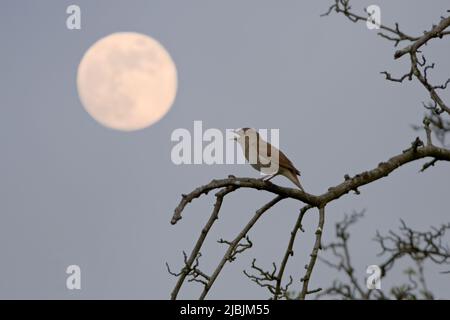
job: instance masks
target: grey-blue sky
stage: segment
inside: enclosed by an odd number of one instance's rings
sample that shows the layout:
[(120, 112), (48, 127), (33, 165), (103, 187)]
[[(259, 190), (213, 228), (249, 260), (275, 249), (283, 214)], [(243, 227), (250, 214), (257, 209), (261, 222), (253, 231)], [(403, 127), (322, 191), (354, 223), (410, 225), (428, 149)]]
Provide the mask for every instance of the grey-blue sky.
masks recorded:
[[(185, 211), (185, 218), (175, 227), (168, 223), (181, 194), (212, 179), (228, 175), (257, 176), (249, 166), (174, 166), (170, 160), (170, 133), (177, 128), (192, 128), (194, 120), (203, 120), (205, 127), (228, 128), (248, 126), (259, 128), (279, 128), (282, 148), (303, 173), (303, 186), (311, 192), (318, 193), (341, 181), (345, 173), (353, 174), (371, 167), (404, 149), (416, 135), (409, 125), (421, 121), (421, 101), (428, 100), (425, 91), (416, 83), (397, 85), (385, 81), (379, 72), (387, 69), (398, 75), (407, 69), (406, 61), (393, 61), (393, 45), (360, 24), (350, 23), (341, 16), (319, 17), (328, 7), (331, 1), (164, 1), (75, 1), (82, 9), (82, 31), (70, 31), (65, 28), (65, 9), (72, 1), (2, 1), (0, 13), (2, 48), (0, 59), (0, 99), (2, 115), (0, 119), (0, 142), (2, 157), (0, 164), (0, 250), (2, 257), (0, 280), (0, 298), (167, 298), (175, 281), (165, 271), (165, 260), (175, 268), (182, 264), (181, 250), (190, 250), (212, 206), (212, 195), (195, 202)], [(177, 65), (179, 76), (179, 92), (173, 108), (162, 121), (147, 129), (132, 133), (117, 132), (100, 126), (83, 110), (76, 92), (76, 69), (85, 50), (100, 37), (118, 31), (136, 31), (155, 37), (168, 49)], [(371, 239), (377, 229), (382, 231), (397, 225), (400, 217), (418, 229), (449, 221), (445, 198), (450, 186), (448, 163), (418, 175), (419, 162), (400, 169), (389, 177), (361, 189), (361, 196), (350, 195), (329, 206), (325, 239), (332, 239), (332, 224), (346, 212), (368, 208), (366, 218), (355, 228), (353, 249), (361, 280), (365, 275), (365, 266), (379, 261)], [(288, 201), (277, 206), (259, 223), (251, 234), (255, 247), (226, 268), (211, 294), (211, 298), (265, 298), (267, 294), (244, 277), (242, 271), (255, 256), (263, 266), (280, 259), (298, 209), (298, 203)], [(212, 269), (225, 248), (214, 242), (220, 237), (231, 238), (254, 211), (271, 196), (261, 193), (241, 190), (227, 199), (219, 222), (208, 239), (203, 261), (206, 272)], [(406, 31), (417, 34), (430, 27), (448, 8), (447, 1), (379, 1), (384, 23), (398, 22)], [(425, 50), (428, 57), (437, 62), (436, 81), (445, 79), (450, 68), (448, 40), (430, 44)], [(313, 214), (307, 218), (307, 232), (297, 241), (296, 256), (287, 271), (299, 275), (311, 244), (315, 221)], [(70, 293), (65, 287), (65, 267), (70, 264), (80, 264), (83, 274), (83, 290)], [(431, 272), (430, 286), (442, 296), (448, 297), (449, 279)], [(319, 265), (311, 286), (323, 286), (335, 276)], [(182, 290), (183, 297), (196, 297), (200, 288), (190, 284)], [(372, 2), (359, 0), (354, 6), (357, 11)], [(401, 281), (400, 274), (386, 281), (386, 286)], [(287, 186), (291, 182), (277, 177), (276, 182)]]

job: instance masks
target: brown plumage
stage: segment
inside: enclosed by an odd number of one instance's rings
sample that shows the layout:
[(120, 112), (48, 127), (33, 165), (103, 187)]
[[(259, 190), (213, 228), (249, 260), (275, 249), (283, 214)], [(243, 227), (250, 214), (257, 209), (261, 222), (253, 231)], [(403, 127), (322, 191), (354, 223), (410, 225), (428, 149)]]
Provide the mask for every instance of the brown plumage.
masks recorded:
[[(240, 145), (244, 152), (244, 156), (253, 168), (261, 172), (269, 174), (267, 181), (278, 175), (283, 175), (304, 191), (297, 176), (300, 176), (300, 172), (286, 156), (283, 152), (274, 147), (269, 143), (262, 139), (257, 131), (251, 128), (243, 128), (235, 131), (237, 135), (235, 139)], [(273, 159), (272, 157), (272, 150), (275, 152)], [(278, 153), (278, 157), (276, 157), (275, 154)]]

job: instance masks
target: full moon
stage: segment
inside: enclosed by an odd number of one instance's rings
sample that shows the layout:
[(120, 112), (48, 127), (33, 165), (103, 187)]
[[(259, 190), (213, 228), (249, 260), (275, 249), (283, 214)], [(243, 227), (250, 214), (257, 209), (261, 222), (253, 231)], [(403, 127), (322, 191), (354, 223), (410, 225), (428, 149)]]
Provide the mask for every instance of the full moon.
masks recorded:
[(161, 44), (153, 38), (139, 33), (124, 32), (109, 35), (95, 42), (85, 53), (78, 67), (77, 80), (77, 87), (80, 99), (85, 109), (96, 121), (109, 128), (125, 131), (138, 130), (150, 126), (162, 118), (170, 109), (175, 99), (177, 88), (177, 73), (175, 65), (169, 54)]

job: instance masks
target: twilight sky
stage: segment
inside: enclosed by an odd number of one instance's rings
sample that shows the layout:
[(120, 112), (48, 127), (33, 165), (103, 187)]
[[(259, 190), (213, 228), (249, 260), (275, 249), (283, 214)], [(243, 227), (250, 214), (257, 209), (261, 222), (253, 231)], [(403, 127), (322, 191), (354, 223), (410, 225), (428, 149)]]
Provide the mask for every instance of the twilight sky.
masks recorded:
[[(346, 173), (352, 175), (375, 166), (406, 148), (418, 134), (410, 126), (421, 122), (424, 111), (420, 102), (429, 100), (426, 92), (416, 81), (401, 85), (385, 81), (379, 72), (387, 70), (398, 76), (407, 71), (407, 59), (393, 60), (394, 46), (361, 24), (352, 24), (342, 16), (319, 17), (333, 1), (259, 0), (237, 1), (175, 0), (123, 1), (19, 1), (5, 0), (0, 2), (0, 102), (1, 106), (0, 127), (0, 298), (38, 298), (43, 299), (114, 298), (167, 299), (176, 280), (165, 271), (166, 260), (174, 270), (182, 266), (182, 250), (190, 252), (212, 208), (213, 195), (196, 200), (186, 209), (183, 220), (173, 227), (169, 222), (180, 195), (214, 179), (229, 175), (259, 177), (249, 165), (176, 165), (171, 162), (171, 133), (178, 128), (186, 128), (192, 132), (194, 120), (202, 120), (204, 128), (276, 128), (280, 130), (280, 147), (302, 172), (302, 184), (309, 192), (317, 194), (342, 181)], [(158, 123), (140, 131), (126, 133), (105, 128), (94, 121), (82, 107), (76, 88), (76, 71), (82, 55), (99, 38), (118, 31), (133, 31), (149, 35), (160, 41), (172, 56), (178, 70), (178, 93), (171, 111)], [(419, 174), (422, 161), (403, 166), (388, 177), (360, 189), (361, 195), (348, 195), (328, 206), (324, 242), (334, 239), (334, 222), (355, 210), (367, 209), (366, 217), (352, 229), (351, 248), (358, 278), (364, 282), (366, 266), (382, 261), (372, 240), (377, 229), (383, 232), (398, 228), (400, 217), (412, 227), (422, 230), (450, 221), (446, 198), (450, 189), (450, 168), (448, 163), (438, 163), (436, 167)], [(256, 258), (259, 265), (270, 269), (272, 262), (282, 258), (300, 203), (290, 200), (277, 204), (249, 234), (255, 246), (225, 268), (208, 298), (267, 298), (268, 294), (245, 277), (242, 271)], [(226, 198), (220, 216), (202, 252), (202, 269), (210, 274), (226, 248), (216, 242), (218, 238), (232, 239), (256, 210), (273, 196), (252, 190), (241, 190)], [(391, 25), (397, 20), (404, 31), (416, 35), (431, 27), (448, 8), (448, 1), (380, 1), (382, 22)], [(297, 238), (294, 257), (286, 272), (294, 275), (298, 290), (300, 277), (313, 240), (317, 215), (309, 214), (305, 221), (306, 233)], [(433, 40), (424, 50), (429, 60), (438, 63), (432, 78), (438, 83), (450, 76), (450, 42)], [(440, 297), (450, 298), (450, 278), (440, 273), (445, 267), (427, 269), (430, 288)], [(326, 287), (337, 275), (320, 263), (313, 274), (311, 288)], [(66, 266), (78, 264), (82, 272), (82, 290), (66, 290)], [(82, 30), (66, 29), (66, 7), (71, 4), (80, 5), (82, 14)], [(197, 284), (187, 283), (181, 292), (181, 298), (197, 298), (201, 288)], [(381, 283), (386, 288), (405, 280), (400, 270)], [(354, 1), (353, 8), (360, 13), (371, 1)], [(272, 182), (293, 187), (287, 179), (278, 177)], [(442, 96), (450, 100), (449, 89)]]

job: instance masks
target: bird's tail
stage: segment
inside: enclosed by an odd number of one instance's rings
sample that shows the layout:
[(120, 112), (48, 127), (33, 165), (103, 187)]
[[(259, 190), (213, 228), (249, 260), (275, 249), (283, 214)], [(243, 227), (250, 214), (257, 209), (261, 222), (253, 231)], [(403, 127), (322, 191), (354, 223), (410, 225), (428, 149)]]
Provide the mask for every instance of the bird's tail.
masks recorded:
[(289, 179), (304, 192), (305, 192), (296, 174), (291, 174), (290, 176), (289, 174)]

